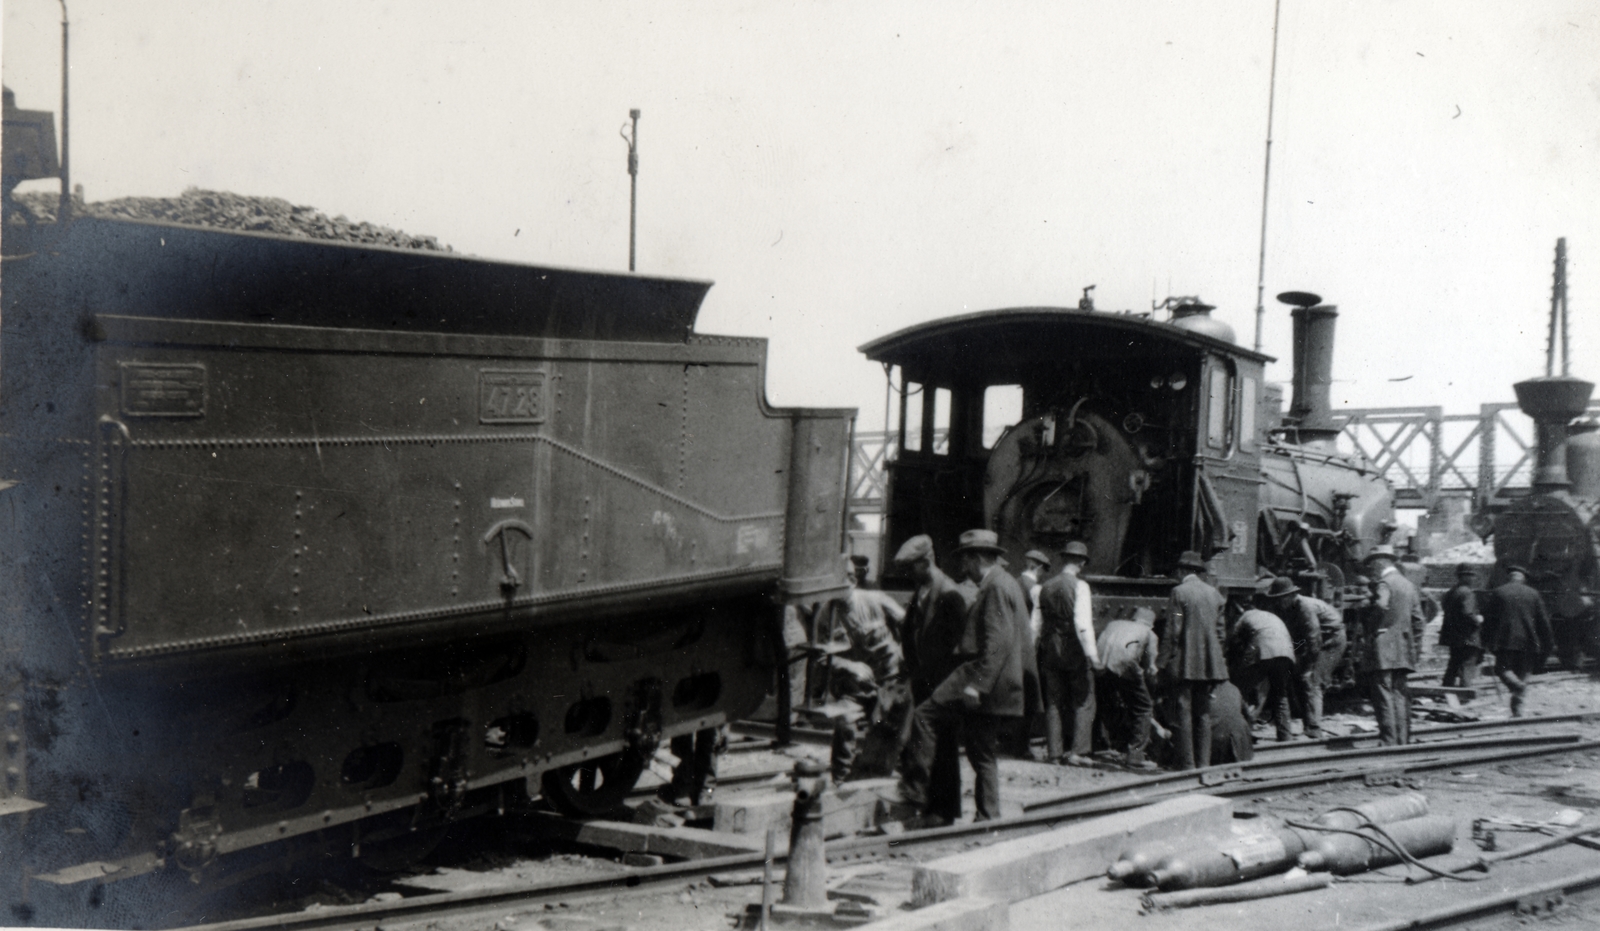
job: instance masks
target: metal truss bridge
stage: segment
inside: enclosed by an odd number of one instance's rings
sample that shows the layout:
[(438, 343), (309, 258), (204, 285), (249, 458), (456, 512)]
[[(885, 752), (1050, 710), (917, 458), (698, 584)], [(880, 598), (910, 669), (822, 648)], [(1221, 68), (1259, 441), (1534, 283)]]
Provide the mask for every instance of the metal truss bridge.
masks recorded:
[[(1531, 421), (1512, 402), (1481, 404), (1477, 414), (1446, 414), (1437, 406), (1343, 409), (1332, 412), (1343, 432), (1338, 441), (1341, 450), (1362, 455), (1374, 463), (1395, 488), (1399, 507), (1431, 509), (1441, 497), (1471, 498), (1476, 509), (1494, 509), (1527, 492), (1535, 454), (1535, 432)], [(886, 462), (894, 453), (894, 434), (863, 432), (854, 437), (849, 506), (852, 515), (881, 513), (885, 496)], [(1600, 416), (1600, 401), (1588, 408), (1589, 417)], [(935, 435), (936, 446), (944, 442), (943, 435)]]

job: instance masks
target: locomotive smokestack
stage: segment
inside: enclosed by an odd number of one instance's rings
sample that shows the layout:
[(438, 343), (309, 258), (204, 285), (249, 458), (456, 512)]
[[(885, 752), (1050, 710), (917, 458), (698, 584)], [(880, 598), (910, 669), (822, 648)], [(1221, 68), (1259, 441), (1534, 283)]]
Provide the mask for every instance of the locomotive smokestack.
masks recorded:
[(1514, 385), (1519, 406), (1537, 425), (1538, 438), (1533, 489), (1535, 493), (1549, 493), (1565, 489), (1571, 486), (1567, 466), (1568, 423), (1585, 413), (1594, 384), (1572, 376), (1552, 376), (1527, 380)]
[(1295, 428), (1299, 442), (1315, 445), (1331, 445), (1340, 432), (1332, 419), (1330, 398), (1335, 325), (1338, 314), (1336, 306), (1322, 305), (1320, 296), (1306, 292), (1286, 292), (1276, 296), (1279, 301), (1293, 306), (1293, 396), (1285, 425)]

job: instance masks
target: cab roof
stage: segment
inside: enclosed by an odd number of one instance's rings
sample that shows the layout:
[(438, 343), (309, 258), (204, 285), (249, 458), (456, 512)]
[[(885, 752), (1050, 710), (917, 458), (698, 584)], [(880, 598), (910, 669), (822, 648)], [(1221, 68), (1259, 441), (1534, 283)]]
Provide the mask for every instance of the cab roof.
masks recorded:
[(862, 345), (858, 349), (872, 360), (926, 373), (959, 369), (977, 374), (996, 364), (1009, 367), (1058, 355), (1065, 348), (1110, 359), (1158, 354), (1189, 355), (1209, 351), (1263, 363), (1273, 361), (1273, 357), (1242, 348), (1236, 344), (1166, 322), (1155, 321), (1141, 315), (1057, 307), (1020, 307), (983, 311), (943, 318), (905, 328)]

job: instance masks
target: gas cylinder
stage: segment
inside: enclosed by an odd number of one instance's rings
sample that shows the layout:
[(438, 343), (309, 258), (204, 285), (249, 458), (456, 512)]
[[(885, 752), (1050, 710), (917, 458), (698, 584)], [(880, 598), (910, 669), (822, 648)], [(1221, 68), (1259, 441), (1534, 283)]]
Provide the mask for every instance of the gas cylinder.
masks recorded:
[[(1367, 838), (1348, 834), (1330, 834), (1311, 839), (1306, 850), (1297, 857), (1299, 866), (1309, 871), (1326, 870), (1338, 874), (1356, 873), (1400, 862), (1401, 858), (1388, 849)], [(1452, 849), (1456, 831), (1455, 822), (1447, 816), (1424, 816), (1383, 825), (1383, 830), (1408, 853), (1419, 858), (1448, 852)]]
[(1406, 793), (1401, 795), (1387, 796), (1356, 806), (1351, 810), (1336, 810), (1325, 813), (1314, 822), (1331, 827), (1354, 829), (1368, 822), (1384, 825), (1428, 815), (1429, 807), (1426, 797), (1417, 793)]
[(1305, 839), (1295, 830), (1287, 828), (1270, 828), (1258, 832), (1237, 836), (1219, 845), (1191, 846), (1165, 857), (1146, 876), (1147, 884), (1156, 886), (1165, 891), (1230, 884), (1284, 870), (1294, 863), (1298, 855), (1305, 850)]

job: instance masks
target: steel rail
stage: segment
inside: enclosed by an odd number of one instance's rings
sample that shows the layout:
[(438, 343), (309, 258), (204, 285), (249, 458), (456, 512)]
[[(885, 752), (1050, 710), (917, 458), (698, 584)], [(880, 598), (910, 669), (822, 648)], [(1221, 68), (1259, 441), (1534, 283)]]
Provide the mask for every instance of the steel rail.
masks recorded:
[[(1541, 716), (1534, 716), (1486, 721), (1478, 721), (1420, 727), (1412, 727), (1411, 734), (1414, 738), (1433, 735), (1505, 728), (1514, 730), (1546, 724), (1575, 723), (1600, 723), (1600, 712), (1590, 711)], [(1321, 746), (1336, 748), (1379, 740), (1377, 732), (1325, 737), (1314, 741), (1268, 742), (1255, 747), (1255, 754), (1283, 752)]]
[(1486, 917), (1529, 903), (1553, 903), (1568, 893), (1589, 891), (1600, 885), (1600, 868), (1543, 882), (1526, 885), (1484, 899), (1473, 899), (1415, 916), (1364, 926), (1353, 931), (1420, 931), (1424, 929), (1456, 927), (1467, 921)]
[[(256, 931), (260, 929), (303, 931), (389, 923), (422, 917), (441, 918), (514, 904), (519, 907), (592, 895), (660, 889), (717, 872), (761, 868), (764, 855), (755, 853), (694, 860), (573, 881), (552, 881), (497, 889), (423, 895), (392, 902), (376, 902), (194, 926), (186, 931)], [(902, 856), (912, 847), (941, 844), (982, 834), (989, 843), (1008, 836), (1036, 833), (1066, 822), (1122, 811), (1198, 790), (1224, 796), (1259, 794), (1285, 788), (1364, 778), (1372, 769), (1357, 767), (1341, 771), (1325, 771), (1266, 782), (1238, 781), (1215, 786), (1192, 785), (1135, 799), (1125, 799), (1064, 811), (1046, 811), (995, 820), (904, 832), (897, 835), (847, 838), (827, 844), (828, 860), (833, 863)], [(1563, 741), (1483, 753), (1450, 753), (1399, 768), (1406, 773), (1600, 749), (1600, 740), (1571, 742), (1574, 735), (1559, 735)], [(1323, 760), (1349, 760), (1352, 754), (1332, 754)], [(786, 851), (781, 851), (774, 861), (786, 860)], [(1390, 750), (1420, 749), (1414, 745)]]
[(1281, 755), (1234, 764), (1219, 764), (1200, 769), (1154, 775), (1120, 786), (1110, 786), (1039, 801), (1024, 805), (1023, 812), (1033, 812), (1094, 798), (1106, 797), (1161, 786), (1183, 784), (1190, 788), (1204, 789), (1242, 778), (1238, 774), (1300, 766), (1317, 766), (1359, 759), (1382, 759), (1427, 753), (1534, 744), (1571, 743), (1581, 740), (1580, 734), (1555, 734), (1429, 742), (1285, 756)]

